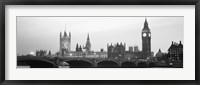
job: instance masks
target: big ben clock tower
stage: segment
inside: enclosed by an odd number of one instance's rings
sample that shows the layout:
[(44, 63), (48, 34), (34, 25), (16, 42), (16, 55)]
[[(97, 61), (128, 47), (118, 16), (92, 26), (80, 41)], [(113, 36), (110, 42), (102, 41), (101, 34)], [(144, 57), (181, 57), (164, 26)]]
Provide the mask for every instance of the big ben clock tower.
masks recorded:
[(142, 58), (146, 59), (147, 57), (151, 56), (151, 33), (149, 28), (148, 25), (147, 19), (145, 18), (144, 26), (142, 30), (142, 54), (143, 52)]

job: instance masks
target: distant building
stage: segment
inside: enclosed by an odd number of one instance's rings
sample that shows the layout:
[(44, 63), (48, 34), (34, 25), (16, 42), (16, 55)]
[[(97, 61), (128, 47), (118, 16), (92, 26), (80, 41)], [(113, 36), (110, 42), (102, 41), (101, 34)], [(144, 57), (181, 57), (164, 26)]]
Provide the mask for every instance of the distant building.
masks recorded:
[(71, 47), (71, 34), (69, 31), (69, 37), (67, 34), (65, 29), (65, 31), (63, 37), (61, 31), (60, 34), (60, 54), (63, 56), (69, 54), (69, 53), (71, 50), (70, 51)]
[(85, 58), (107, 58), (108, 56), (107, 55), (107, 51), (106, 53), (103, 49), (99, 49), (101, 50), (96, 52), (92, 51), (90, 52), (85, 55)]
[(138, 46), (134, 46), (134, 52), (139, 52)]
[(142, 54), (142, 52), (141, 51), (135, 52), (126, 51), (125, 54), (124, 58), (125, 57), (124, 59), (140, 59), (140, 58)]
[(99, 52), (95, 52), (95, 53), (97, 56), (97, 58), (107, 58), (108, 56), (107, 57), (107, 52), (101, 51)]
[(133, 47), (129, 47), (129, 51), (126, 51), (125, 54), (125, 59), (139, 59), (141, 57), (142, 53), (143, 52), (139, 51), (138, 46), (134, 46), (134, 50), (133, 52)]
[(133, 52), (133, 47), (131, 45), (129, 48), (129, 52)]
[(47, 51), (45, 50), (36, 50), (36, 56), (39, 57), (47, 56)]
[(107, 58), (107, 52), (91, 52), (86, 55), (85, 54), (85, 58)]
[(180, 40), (180, 43), (177, 43), (172, 41), (172, 43), (168, 50), (168, 57), (169, 61), (183, 62), (183, 46)]
[(117, 44), (113, 46), (112, 43), (109, 47), (109, 45), (107, 45), (108, 57), (109, 58), (122, 59), (124, 58), (125, 54), (125, 42), (123, 46), (121, 42), (120, 45), (118, 42)]
[(83, 57), (84, 52), (80, 51), (71, 51), (68, 56), (69, 57)]

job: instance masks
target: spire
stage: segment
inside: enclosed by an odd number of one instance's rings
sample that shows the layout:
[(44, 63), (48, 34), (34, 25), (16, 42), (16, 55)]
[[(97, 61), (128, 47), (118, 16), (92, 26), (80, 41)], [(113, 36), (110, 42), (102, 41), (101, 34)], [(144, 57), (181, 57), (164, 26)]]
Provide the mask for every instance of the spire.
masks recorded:
[(142, 29), (149, 29), (147, 19), (145, 16), (144, 28)]
[(147, 18), (145, 16), (145, 23), (147, 23)]
[(87, 40), (89, 41), (90, 40), (89, 36), (89, 32), (88, 35)]
[(79, 51), (82, 51), (82, 48), (80, 44)]
[(77, 52), (79, 48), (78, 47), (78, 42), (76, 46), (76, 50)]
[(66, 29), (66, 24), (65, 27), (64, 36), (67, 36)]
[(148, 26), (147, 18), (145, 18), (145, 22), (144, 25), (147, 26)]
[(159, 49), (159, 52), (161, 52), (161, 49)]
[(90, 52), (91, 50), (91, 45), (89, 36), (89, 32), (88, 34), (87, 41), (85, 46), (86, 50), (86, 52)]

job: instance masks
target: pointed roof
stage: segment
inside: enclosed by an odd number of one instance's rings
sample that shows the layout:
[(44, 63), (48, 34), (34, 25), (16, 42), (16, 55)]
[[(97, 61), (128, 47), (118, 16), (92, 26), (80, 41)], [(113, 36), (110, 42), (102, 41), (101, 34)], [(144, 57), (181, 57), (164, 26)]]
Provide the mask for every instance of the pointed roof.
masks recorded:
[(76, 50), (77, 52), (79, 48), (78, 47), (78, 42), (76, 45)]
[(85, 46), (86, 50), (89, 50), (90, 52), (91, 45), (89, 36), (89, 32), (88, 34), (87, 41)]
[(90, 40), (89, 36), (89, 32), (88, 35), (87, 40), (89, 41)]
[(150, 30), (148, 26), (147, 18), (145, 16), (145, 20), (143, 30)]
[(148, 25), (147, 18), (145, 16), (145, 21), (144, 25)]
[(158, 57), (162, 57), (163, 53), (162, 54), (161, 50), (160, 48), (158, 52), (157, 52), (155, 56)]

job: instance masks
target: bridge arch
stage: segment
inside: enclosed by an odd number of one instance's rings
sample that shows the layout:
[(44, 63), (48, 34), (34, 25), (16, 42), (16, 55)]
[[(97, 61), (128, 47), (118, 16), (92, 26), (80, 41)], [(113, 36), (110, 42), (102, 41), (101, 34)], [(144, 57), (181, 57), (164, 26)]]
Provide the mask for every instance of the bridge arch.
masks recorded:
[(94, 66), (92, 62), (87, 60), (81, 60), (78, 59), (74, 60), (66, 60), (61, 62), (67, 62), (69, 64), (69, 68), (90, 68)]
[(50, 61), (44, 60), (30, 59), (23, 59), (21, 60), (17, 60), (17, 66), (29, 66), (31, 68), (55, 68), (56, 67), (54, 63)]
[(155, 67), (156, 65), (156, 63), (152, 62), (150, 62), (149, 65), (149, 67)]
[(136, 67), (136, 63), (131, 61), (124, 61), (126, 62), (122, 62), (121, 65), (122, 68), (132, 68)]
[(105, 61), (101, 61), (97, 63), (97, 68), (115, 68), (120, 66), (117, 62), (109, 60), (103, 60)]
[(139, 62), (137, 65), (137, 67), (141, 67), (139, 68), (143, 67), (147, 67), (148, 65), (148, 63), (144, 62)]

